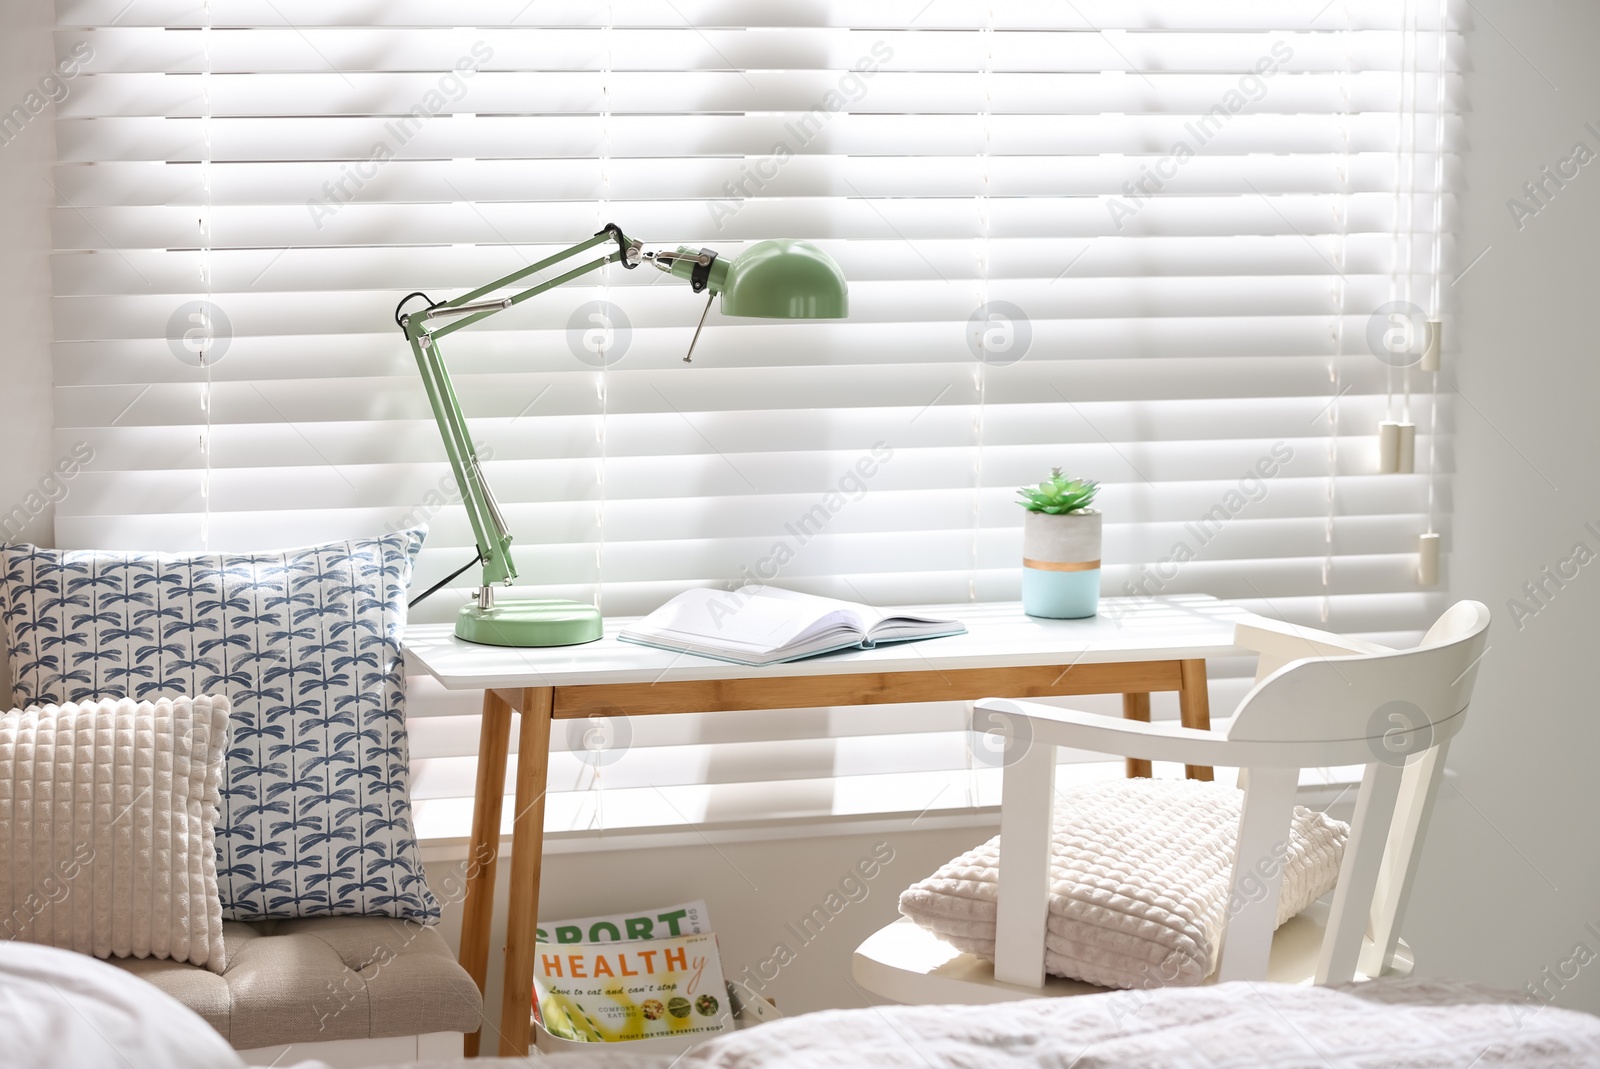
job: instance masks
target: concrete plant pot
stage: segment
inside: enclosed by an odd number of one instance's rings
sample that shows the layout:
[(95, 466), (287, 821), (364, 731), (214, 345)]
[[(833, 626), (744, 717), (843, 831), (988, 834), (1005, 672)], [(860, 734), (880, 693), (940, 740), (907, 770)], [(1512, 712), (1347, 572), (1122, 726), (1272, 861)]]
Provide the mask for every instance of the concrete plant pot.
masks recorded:
[(1034, 617), (1064, 619), (1088, 618), (1097, 615), (1100, 586), (1102, 515), (1097, 510), (1088, 510), (1058, 515), (1029, 511), (1025, 513), (1023, 549), (1022, 600), (1025, 613)]

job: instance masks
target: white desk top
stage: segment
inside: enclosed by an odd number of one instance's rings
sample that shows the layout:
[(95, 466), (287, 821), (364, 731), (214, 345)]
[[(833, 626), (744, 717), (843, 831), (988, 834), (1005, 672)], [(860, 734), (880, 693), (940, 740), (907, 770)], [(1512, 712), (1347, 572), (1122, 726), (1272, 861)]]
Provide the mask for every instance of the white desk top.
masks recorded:
[(1231, 643), (1234, 623), (1251, 618), (1249, 612), (1206, 595), (1184, 595), (1145, 599), (1105, 598), (1096, 617), (1083, 620), (1044, 620), (1023, 615), (1019, 602), (906, 607), (911, 611), (962, 620), (967, 634), (833, 654), (759, 668), (621, 642), (614, 635), (632, 619), (607, 619), (604, 638), (584, 645), (527, 649), (470, 644), (454, 637), (451, 624), (408, 626), (404, 645), (409, 670), (429, 673), (450, 689), (479, 689), (826, 675), (1209, 658), (1244, 654)]

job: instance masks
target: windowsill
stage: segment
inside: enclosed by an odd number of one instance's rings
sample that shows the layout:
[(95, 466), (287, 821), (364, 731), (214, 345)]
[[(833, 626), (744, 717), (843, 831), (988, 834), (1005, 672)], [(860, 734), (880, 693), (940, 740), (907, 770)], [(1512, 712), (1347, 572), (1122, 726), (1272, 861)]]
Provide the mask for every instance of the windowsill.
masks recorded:
[[(653, 789), (653, 803), (640, 792), (611, 791), (610, 796), (633, 794), (632, 803), (614, 797), (604, 798), (606, 823), (598, 821), (594, 804), (604, 792), (573, 792), (551, 799), (552, 811), (547, 813), (544, 849), (549, 854), (584, 853), (839, 836), (998, 828), (1000, 769), (857, 778), (831, 812), (790, 813), (745, 820), (692, 819), (688, 814), (691, 794), (704, 794), (706, 787)], [(464, 860), (468, 855), (471, 799), (425, 810), (418, 818), (419, 840), (425, 862), (441, 863)], [(1312, 809), (1331, 809), (1345, 820), (1360, 782), (1361, 766), (1302, 770), (1297, 802)], [(1099, 761), (1061, 764), (1057, 783), (1069, 787), (1121, 777), (1122, 762)], [(929, 797), (933, 800), (919, 811), (895, 810), (891, 805), (908, 797)], [(512, 799), (505, 800), (501, 842), (502, 852), (509, 845)], [(1157, 778), (1180, 778), (1181, 766), (1156, 765)], [(1218, 769), (1218, 781), (1233, 783), (1236, 770)], [(914, 781), (918, 793), (906, 793)], [(681, 795), (675, 803), (669, 791)]]

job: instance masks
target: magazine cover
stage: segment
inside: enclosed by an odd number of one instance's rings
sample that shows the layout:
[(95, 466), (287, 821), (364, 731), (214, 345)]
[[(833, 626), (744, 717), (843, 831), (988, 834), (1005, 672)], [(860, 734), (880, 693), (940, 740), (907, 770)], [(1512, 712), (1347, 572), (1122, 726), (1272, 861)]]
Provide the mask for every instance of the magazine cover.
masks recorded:
[(616, 914), (539, 924), (536, 929), (538, 943), (596, 943), (667, 938), (711, 932), (706, 903), (702, 899), (659, 909), (643, 910), (628, 914)]
[(694, 934), (673, 938), (597, 943), (540, 943), (535, 950), (534, 993), (541, 1022), (551, 1035), (576, 1042), (612, 1042), (668, 1036), (709, 1035), (732, 1029), (732, 1019), (714, 934)]

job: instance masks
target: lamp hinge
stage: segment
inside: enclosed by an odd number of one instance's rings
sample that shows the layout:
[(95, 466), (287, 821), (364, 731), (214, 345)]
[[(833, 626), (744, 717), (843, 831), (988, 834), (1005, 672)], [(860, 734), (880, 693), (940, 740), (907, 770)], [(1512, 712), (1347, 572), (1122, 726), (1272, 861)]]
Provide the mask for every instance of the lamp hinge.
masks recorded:
[(693, 292), (698, 293), (703, 291), (707, 288), (711, 268), (717, 257), (717, 252), (703, 247), (691, 273), (690, 282)]

